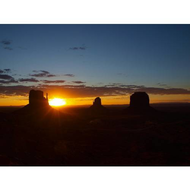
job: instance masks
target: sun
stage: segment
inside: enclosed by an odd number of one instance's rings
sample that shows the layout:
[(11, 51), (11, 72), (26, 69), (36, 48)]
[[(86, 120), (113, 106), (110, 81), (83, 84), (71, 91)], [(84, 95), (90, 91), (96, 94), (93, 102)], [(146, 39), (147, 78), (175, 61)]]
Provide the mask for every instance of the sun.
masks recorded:
[(49, 101), (49, 105), (54, 106), (62, 106), (66, 105), (66, 101), (63, 99), (57, 98), (53, 98), (55, 99), (50, 99)]

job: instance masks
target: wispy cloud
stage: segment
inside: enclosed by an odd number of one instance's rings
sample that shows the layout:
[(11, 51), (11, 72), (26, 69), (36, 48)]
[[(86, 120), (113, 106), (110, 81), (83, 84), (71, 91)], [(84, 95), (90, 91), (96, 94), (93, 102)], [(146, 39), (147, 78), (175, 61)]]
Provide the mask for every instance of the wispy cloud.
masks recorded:
[(66, 81), (64, 80), (56, 80), (52, 81), (48, 80), (40, 80), (44, 83), (64, 83)]
[(1, 70), (0, 68), (0, 73), (10, 73), (11, 71), (11, 69), (5, 69)]
[(33, 70), (34, 73), (37, 73), (35, 74), (30, 74), (30, 76), (39, 77), (55, 77), (56, 75), (50, 73), (50, 72), (43, 70), (38, 70), (40, 71), (36, 70)]
[(73, 74), (64, 74), (63, 76), (71, 77), (75, 77), (75, 75)]
[(13, 48), (9, 47), (4, 47), (4, 49), (12, 51), (10, 50), (13, 50)]
[(104, 86), (107, 87), (115, 87), (124, 88), (137, 89), (143, 88), (146, 86), (140, 85), (127, 85), (120, 83), (110, 83), (107, 85)]
[(167, 84), (161, 83), (157, 83), (157, 85), (163, 87), (170, 88)]
[(75, 47), (71, 47), (68, 49), (73, 50), (84, 50), (88, 49), (84, 46), (73, 46)]
[(18, 48), (22, 50), (27, 50), (27, 48), (19, 46)]
[(10, 73), (11, 71), (11, 69), (5, 69), (4, 70), (6, 73)]
[(19, 82), (38, 82), (40, 81), (34, 78), (21, 78), (20, 77)]
[(79, 84), (83, 84), (87, 82), (79, 81), (72, 81), (72, 83)]
[(0, 74), (0, 79), (3, 79), (8, 80), (13, 79), (13, 77), (9, 75), (5, 74)]
[(10, 47), (10, 46), (12, 42), (9, 40), (2, 40), (1, 43), (5, 46), (3, 48), (6, 50), (12, 50), (14, 49)]
[(11, 41), (9, 40), (2, 40), (1, 43), (5, 45), (10, 45), (11, 43)]
[(17, 83), (19, 82), (14, 79), (9, 79), (11, 80), (0, 80), (0, 84), (6, 84)]
[(127, 74), (123, 73), (117, 73), (117, 75), (125, 77), (127, 77)]

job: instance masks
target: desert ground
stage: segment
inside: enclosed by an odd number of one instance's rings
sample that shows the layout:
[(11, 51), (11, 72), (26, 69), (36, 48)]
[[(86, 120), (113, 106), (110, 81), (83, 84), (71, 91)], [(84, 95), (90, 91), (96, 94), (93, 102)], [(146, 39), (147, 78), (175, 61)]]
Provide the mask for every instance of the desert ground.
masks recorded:
[(48, 109), (43, 108), (36, 110), (25, 110), (21, 107), (0, 107), (0, 165), (5, 166), (190, 166), (190, 104), (152, 104), (151, 106), (157, 111), (153, 114), (129, 114), (124, 111), (129, 105), (117, 106), (106, 106), (108, 113), (104, 114), (94, 114), (89, 112), (89, 107), (76, 106), (70, 107), (64, 107), (57, 110), (52, 108)]

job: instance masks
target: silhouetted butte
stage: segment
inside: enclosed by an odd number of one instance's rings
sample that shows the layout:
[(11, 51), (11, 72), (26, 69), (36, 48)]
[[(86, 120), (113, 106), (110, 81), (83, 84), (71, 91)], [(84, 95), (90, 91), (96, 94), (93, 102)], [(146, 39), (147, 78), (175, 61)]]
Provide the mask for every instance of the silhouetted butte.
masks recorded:
[(149, 97), (147, 93), (145, 92), (136, 92), (130, 96), (130, 106), (124, 110), (128, 113), (135, 114), (141, 114), (154, 113), (156, 110), (150, 106), (149, 101)]
[(101, 99), (102, 98), (99, 97), (95, 98), (95, 99), (92, 106), (89, 108), (91, 114), (105, 114), (109, 111), (103, 106), (102, 107), (101, 100)]
[(43, 91), (37, 90), (31, 90), (29, 94), (29, 105), (32, 106), (38, 107), (49, 106), (48, 101), (48, 94), (46, 94), (46, 99), (43, 95)]
[(39, 115), (39, 116), (48, 112), (53, 109), (53, 107), (52, 109), (50, 105), (49, 107), (48, 98), (48, 94), (46, 94), (46, 99), (43, 95), (43, 91), (37, 90), (31, 90), (29, 94), (29, 104), (17, 111), (16, 112), (16, 113), (23, 114), (32, 114)]

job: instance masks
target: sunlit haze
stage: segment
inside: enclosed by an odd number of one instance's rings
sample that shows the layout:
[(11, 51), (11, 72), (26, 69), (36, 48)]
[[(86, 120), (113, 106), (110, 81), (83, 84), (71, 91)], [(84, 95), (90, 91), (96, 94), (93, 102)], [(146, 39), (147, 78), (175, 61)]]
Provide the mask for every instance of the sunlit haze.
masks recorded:
[(49, 105), (57, 107), (58, 106), (62, 106), (66, 105), (66, 101), (63, 99), (57, 98), (53, 98), (55, 99), (50, 99), (49, 101)]

